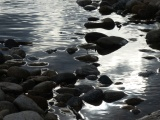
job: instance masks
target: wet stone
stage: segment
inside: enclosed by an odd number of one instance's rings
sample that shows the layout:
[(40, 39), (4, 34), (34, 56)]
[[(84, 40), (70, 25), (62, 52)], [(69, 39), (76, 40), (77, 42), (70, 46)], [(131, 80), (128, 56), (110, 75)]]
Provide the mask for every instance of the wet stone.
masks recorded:
[(11, 60), (7, 60), (5, 63), (6, 65), (11, 66), (21, 66), (26, 64), (26, 62), (22, 60), (17, 60), (19, 59), (15, 60), (17, 59), (13, 59)]
[(66, 94), (64, 93), (75, 95), (73, 96), (78, 96), (82, 93), (81, 92), (80, 90), (75, 88), (71, 88), (63, 87), (64, 88), (57, 89), (56, 92), (60, 94)]
[(32, 89), (36, 84), (36, 82), (34, 80), (30, 79), (28, 80), (27, 80), (22, 83), (21, 82), (21, 87), (22, 85), (23, 89), (25, 92)]
[(126, 100), (125, 99), (125, 103), (129, 105), (133, 105), (134, 106), (139, 104), (145, 100), (141, 98), (130, 98)]
[(129, 105), (125, 105), (121, 107), (121, 109), (130, 110), (135, 109), (135, 106)]
[(99, 14), (100, 13), (103, 15), (108, 15), (112, 13), (113, 11), (114, 13), (114, 9), (112, 7), (105, 5), (104, 6), (100, 6), (99, 10)]
[(44, 51), (49, 54), (51, 54), (57, 51), (57, 49), (51, 49)]
[(78, 5), (83, 7), (92, 3), (92, 1), (90, 0), (77, 0), (76, 2)]
[(48, 66), (50, 64), (47, 62), (35, 62), (31, 63), (28, 63), (28, 66)]
[(10, 60), (12, 60), (14, 58), (10, 55), (4, 55), (5, 61)]
[(136, 108), (134, 109), (131, 110), (131, 112), (135, 115), (139, 115), (137, 114), (141, 113), (141, 110)]
[(122, 85), (124, 83), (120, 82), (116, 82), (113, 84), (118, 85)]
[(11, 55), (16, 54), (23, 58), (25, 58), (26, 54), (25, 51), (19, 48), (12, 48), (10, 51), (10, 53)]
[(33, 61), (39, 60), (40, 59), (34, 56), (30, 56), (29, 55), (28, 60)]
[(67, 48), (66, 50), (68, 54), (73, 54), (79, 49), (76, 47), (69, 47), (71, 48)]
[(154, 56), (145, 56), (141, 58), (143, 58), (148, 60), (152, 60), (157, 58)]
[(13, 39), (9, 39), (4, 42), (5, 47), (11, 48), (15, 47), (19, 47), (19, 46), (18, 42)]
[(44, 120), (59, 120), (57, 115), (53, 113), (49, 112), (45, 115)]
[(97, 106), (95, 105), (100, 105), (102, 102), (103, 98), (104, 94), (103, 96), (103, 91), (100, 89), (93, 89), (95, 90), (90, 90), (90, 91), (81, 96), (82, 100), (83, 100), (88, 103)]
[(155, 53), (155, 51), (148, 49), (139, 49), (140, 52), (153, 53)]
[(104, 86), (109, 86), (113, 83), (111, 79), (107, 76), (105, 75), (104, 75), (100, 76), (101, 77), (97, 80), (102, 84), (106, 85)]
[(12, 54), (13, 59), (24, 59), (22, 57), (16, 54)]
[(97, 7), (93, 5), (87, 5), (83, 8), (88, 11), (92, 11), (97, 9)]
[(42, 76), (54, 77), (55, 76), (59, 74), (55, 71), (53, 70), (46, 70), (48, 71), (44, 71), (42, 74)]
[(46, 81), (50, 81), (51, 79), (47, 76), (36, 76), (29, 78), (33, 80), (37, 83), (40, 83)]
[(89, 92), (89, 91), (94, 89), (94, 87), (90, 85), (78, 85), (76, 86), (75, 87), (75, 88), (80, 90), (82, 93), (86, 93)]
[(81, 98), (79, 97), (73, 97), (69, 99), (67, 103), (68, 106), (77, 111), (80, 111), (82, 107), (83, 103)]
[(6, 110), (10, 110), (9, 111), (10, 114), (16, 112), (18, 112), (18, 110), (13, 103), (12, 103), (8, 101), (0, 101), (0, 111), (8, 109)]
[(110, 103), (121, 99), (127, 95), (122, 91), (118, 91), (108, 90), (104, 92), (104, 101)]
[(98, 57), (93, 55), (83, 55), (85, 56), (81, 56), (75, 57), (75, 59), (80, 61), (83, 62), (89, 63), (93, 62), (97, 62), (98, 61)]
[(8, 74), (8, 76), (17, 78), (21, 79), (25, 79), (30, 76), (30, 72), (28, 70), (15, 66), (11, 67), (8, 69), (7, 76)]
[(88, 21), (98, 21), (100, 19), (96, 17), (90, 17), (89, 16)]
[(55, 96), (54, 98), (55, 98), (57, 102), (61, 102), (66, 103), (69, 99), (73, 97), (73, 95), (72, 94), (64, 93), (65, 94), (61, 93), (63, 94), (57, 94), (56, 98)]

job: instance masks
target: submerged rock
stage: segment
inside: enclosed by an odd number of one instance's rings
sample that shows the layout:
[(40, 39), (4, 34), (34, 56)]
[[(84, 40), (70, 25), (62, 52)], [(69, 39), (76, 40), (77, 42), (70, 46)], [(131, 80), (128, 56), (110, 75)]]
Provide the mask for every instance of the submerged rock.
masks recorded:
[(126, 96), (126, 94), (125, 93), (121, 91), (117, 91), (109, 90), (108, 92), (108, 90), (104, 92), (104, 100), (103, 98), (104, 101), (109, 103), (112, 102), (119, 100)]
[(111, 79), (107, 76), (105, 75), (103, 75), (101, 76), (100, 77), (98, 80), (101, 84), (105, 84), (103, 85), (109, 86), (113, 83)]
[(48, 66), (50, 64), (47, 62), (31, 62), (33, 63), (28, 63), (28, 66)]
[(70, 47), (66, 49), (67, 53), (72, 54), (73, 54), (79, 49), (76, 47)]
[(93, 65), (86, 65), (81, 67), (77, 69), (76, 68), (75, 74), (76, 72), (77, 76), (81, 77), (85, 77), (89, 75), (99, 75), (100, 73), (97, 68), (98, 67), (96, 67)]
[(125, 99), (125, 103), (127, 103), (129, 105), (133, 105), (134, 106), (139, 104), (145, 100), (141, 98), (131, 98), (126, 100)]
[(75, 59), (83, 62), (89, 63), (93, 62), (97, 62), (98, 61), (98, 57), (93, 55), (83, 55), (85, 56), (81, 56), (75, 57)]

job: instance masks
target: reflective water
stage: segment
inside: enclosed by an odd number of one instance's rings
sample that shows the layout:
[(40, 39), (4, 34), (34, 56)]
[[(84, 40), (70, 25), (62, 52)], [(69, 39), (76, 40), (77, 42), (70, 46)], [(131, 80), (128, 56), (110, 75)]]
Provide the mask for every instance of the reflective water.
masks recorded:
[[(112, 103), (107, 103), (103, 102), (100, 106), (94, 106), (86, 104), (81, 111), (81, 112), (86, 120), (134, 120), (155, 110), (160, 109), (160, 100), (159, 94), (160, 86), (159, 77), (160, 79), (160, 74), (158, 73), (149, 77), (150, 78), (145, 78), (138, 76), (138, 73), (145, 70), (151, 70), (156, 72), (159, 67), (159, 63), (157, 59), (153, 60), (147, 60), (141, 57), (149, 55), (157, 56), (155, 57), (160, 58), (159, 52), (151, 53), (140, 52), (139, 49), (150, 49), (145, 42), (145, 35), (147, 34), (137, 29), (142, 29), (157, 28), (157, 25), (142, 25), (140, 24), (136, 25), (132, 24), (130, 25), (124, 26), (119, 30), (117, 27), (110, 31), (101, 29), (95, 29), (87, 30), (83, 25), (87, 20), (87, 18), (91, 16), (98, 17), (101, 19), (108, 17), (110, 17), (114, 20), (123, 23), (127, 21), (127, 17), (123, 19), (121, 16), (114, 14), (114, 13), (108, 16), (101, 16), (97, 11), (87, 12), (77, 5), (75, 0), (5, 0), (0, 0), (0, 39), (16, 38), (16, 40), (21, 40), (33, 42), (33, 46), (21, 46), (27, 53), (28, 56), (35, 56), (41, 59), (39, 61), (49, 62), (49, 66), (44, 67), (46, 68), (53, 69), (59, 72), (69, 71), (73, 73), (77, 67), (81, 66), (86, 64), (72, 59), (76, 56), (83, 55), (87, 54), (86, 50), (79, 49), (79, 51), (72, 55), (67, 54), (65, 51), (66, 48), (72, 46), (76, 46), (83, 43), (86, 43), (83, 35), (76, 35), (75, 33), (85, 33), (93, 31), (103, 32), (109, 36), (120, 36), (127, 39), (130, 42), (127, 45), (116, 51), (108, 55), (103, 56), (99, 55), (94, 51), (89, 51), (90, 54), (96, 54), (99, 58), (98, 62), (102, 65), (98, 68), (102, 75), (103, 74), (107, 75), (115, 82), (123, 82), (123, 85), (113, 85), (107, 88), (105, 87), (100, 88), (104, 90), (111, 89), (117, 90), (122, 90), (128, 94), (127, 97), (119, 101)], [(134, 115), (128, 111), (120, 109), (120, 106), (122, 106), (124, 100), (132, 96), (141, 97), (147, 99), (137, 107), (142, 111), (139, 115)], [(78, 84), (91, 84), (97, 86), (98, 83), (92, 82), (86, 79), (77, 83)], [(60, 118), (61, 120), (68, 119), (73, 119), (73, 115), (69, 116), (61, 114)], [(45, 51), (49, 49), (58, 49), (57, 53), (47, 54)], [(34, 67), (23, 66), (29, 69), (41, 69), (42, 67), (38, 68)], [(131, 38), (135, 38), (136, 41), (129, 40)], [(60, 109), (55, 108), (57, 113)]]

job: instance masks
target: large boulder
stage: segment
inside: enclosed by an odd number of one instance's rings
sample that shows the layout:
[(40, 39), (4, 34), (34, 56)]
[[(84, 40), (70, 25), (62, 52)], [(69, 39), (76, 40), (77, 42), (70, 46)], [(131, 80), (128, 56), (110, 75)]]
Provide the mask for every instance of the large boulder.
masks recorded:
[(33, 111), (23, 111), (21, 112), (10, 114), (4, 117), (3, 120), (44, 120), (37, 112)]
[(41, 114), (44, 114), (44, 111), (30, 98), (24, 95), (21, 95), (19, 96), (15, 99), (13, 103), (19, 108), (19, 110), (23, 111), (30, 110), (37, 112)]

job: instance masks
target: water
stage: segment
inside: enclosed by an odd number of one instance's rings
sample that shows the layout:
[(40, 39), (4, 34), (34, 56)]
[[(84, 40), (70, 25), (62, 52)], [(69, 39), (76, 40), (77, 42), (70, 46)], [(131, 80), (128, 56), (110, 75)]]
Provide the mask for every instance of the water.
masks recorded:
[[(116, 51), (108, 55), (103, 56), (98, 54), (94, 51), (89, 51), (90, 54), (98, 55), (99, 59), (98, 63), (102, 65), (98, 68), (102, 75), (107, 75), (115, 82), (123, 82), (123, 85), (112, 85), (108, 88), (102, 87), (103, 90), (111, 89), (115, 90), (124, 89), (123, 91), (129, 95), (122, 100), (112, 103), (107, 103), (103, 102), (100, 106), (94, 106), (86, 104), (82, 109), (81, 112), (85, 119), (86, 120), (134, 120), (155, 110), (160, 109), (159, 93), (160, 87), (159, 77), (160, 77), (159, 73), (149, 77), (150, 78), (145, 78), (138, 76), (138, 73), (145, 70), (151, 70), (156, 72), (159, 67), (159, 60), (147, 60), (142, 58), (143, 56), (152, 55), (158, 58), (160, 57), (158, 50), (154, 53), (148, 53), (140, 52), (139, 49), (151, 49), (146, 45), (145, 40), (145, 35), (147, 34), (137, 29), (153, 29), (157, 28), (156, 24), (154, 25), (145, 25), (140, 24), (136, 25), (132, 24), (124, 26), (119, 30), (117, 27), (112, 30), (94, 29), (88, 30), (83, 26), (86, 21), (87, 23), (87, 18), (91, 16), (98, 17), (101, 19), (108, 17), (110, 17), (114, 20), (123, 23), (127, 21), (127, 17), (124, 18), (114, 13), (108, 16), (101, 16), (96, 10), (91, 12), (87, 12), (77, 5), (75, 0), (5, 0), (0, 0), (0, 39), (5, 40), (3, 39), (13, 38), (20, 41), (28, 41), (33, 42), (33, 46), (21, 46), (27, 53), (27, 57), (32, 56), (38, 57), (40, 61), (48, 62), (50, 66), (42, 67), (30, 67), (26, 65), (22, 66), (30, 70), (35, 69), (47, 68), (55, 70), (59, 72), (67, 72), (65, 71), (73, 72), (79, 67), (86, 64), (75, 60), (74, 59), (75, 56), (84, 55), (88, 52), (80, 48), (79, 51), (72, 55), (67, 54), (64, 50), (68, 47), (75, 46), (86, 43), (83, 35), (76, 35), (75, 33), (85, 33), (93, 31), (101, 32), (106, 34), (109, 36), (119, 36), (124, 38), (128, 40), (133, 37), (137, 41), (130, 41), (127, 45)], [(140, 97), (147, 99), (137, 107), (142, 110), (139, 115), (134, 115), (128, 111), (120, 109), (120, 106), (124, 105), (123, 101), (128, 98), (133, 96)], [(92, 82), (86, 79), (77, 83), (78, 84), (89, 84), (97, 86), (98, 83)], [(71, 116), (60, 114), (60, 120), (72, 119), (75, 117)], [(47, 54), (45, 51), (49, 49), (59, 49), (56, 53), (51, 54)], [(57, 113), (59, 112), (59, 108), (55, 107)], [(27, 63), (31, 62), (26, 59)]]

